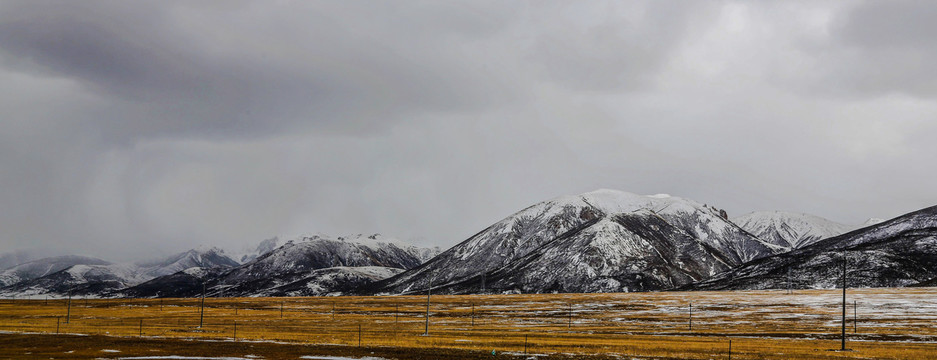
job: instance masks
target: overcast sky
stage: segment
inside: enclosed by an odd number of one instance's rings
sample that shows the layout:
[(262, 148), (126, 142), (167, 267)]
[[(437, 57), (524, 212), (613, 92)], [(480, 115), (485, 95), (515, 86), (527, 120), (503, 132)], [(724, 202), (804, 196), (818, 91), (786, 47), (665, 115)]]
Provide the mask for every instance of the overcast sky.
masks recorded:
[(421, 244), (449, 247), (519, 209), (556, 196), (609, 188), (644, 194), (668, 193), (725, 208), (732, 217), (760, 209), (804, 212), (855, 225), (870, 217), (887, 218), (937, 204), (937, 40), (937, 5), (933, 2), (769, 2), (492, 1), (26, 1), (0, 1), (0, 252), (25, 248), (52, 248), (61, 253), (80, 253), (112, 260), (134, 259), (183, 250), (202, 244), (238, 249), (276, 235), (380, 233)]

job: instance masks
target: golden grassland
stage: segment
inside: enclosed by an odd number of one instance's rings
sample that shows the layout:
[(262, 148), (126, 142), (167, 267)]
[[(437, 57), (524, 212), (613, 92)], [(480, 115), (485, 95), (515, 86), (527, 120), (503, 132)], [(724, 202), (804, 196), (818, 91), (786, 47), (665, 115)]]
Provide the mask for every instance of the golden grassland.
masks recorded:
[(429, 333), (425, 335), (426, 296), (401, 296), (286, 298), (206, 298), (203, 317), (200, 311), (201, 299), (71, 299), (70, 311), (67, 299), (32, 299), (0, 300), (0, 331), (23, 333), (49, 333), (90, 334), (127, 337), (205, 339), (229, 341), (262, 340), (302, 343), (409, 349), (456, 349), (537, 354), (614, 354), (642, 358), (723, 359), (731, 359), (852, 358), (875, 359), (937, 359), (937, 288), (902, 288), (848, 290), (847, 347), (853, 351), (832, 351), (840, 348), (842, 290), (699, 292), (667, 292), (647, 293), (432, 296), (429, 307)]

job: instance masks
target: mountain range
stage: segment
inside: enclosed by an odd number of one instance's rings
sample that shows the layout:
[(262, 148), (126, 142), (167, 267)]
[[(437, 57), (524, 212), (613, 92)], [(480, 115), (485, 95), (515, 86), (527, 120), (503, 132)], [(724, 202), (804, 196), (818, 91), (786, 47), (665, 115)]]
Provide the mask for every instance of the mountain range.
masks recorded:
[(266, 239), (254, 248), (228, 255), (221, 249), (196, 249), (153, 261), (117, 265), (99, 259), (71, 256), (33, 260), (0, 270), (0, 296), (68, 293), (103, 297), (173, 297), (212, 296), (310, 296), (356, 294), (406, 294), (427, 291), (452, 294), (485, 293), (601, 292), (650, 291), (682, 289), (695, 290), (795, 288), (826, 288), (836, 286), (836, 271), (845, 251), (850, 265), (850, 286), (928, 286), (936, 282), (933, 261), (937, 256), (937, 208), (929, 208), (890, 220), (871, 219), (862, 225), (844, 225), (812, 215), (775, 211), (752, 213), (732, 218), (717, 207), (665, 194), (644, 196), (615, 190), (599, 190), (577, 195), (564, 196), (534, 204), (491, 225), (448, 250), (416, 247), (380, 234), (343, 236), (309, 235), (283, 242), (278, 238)]
[(746, 289), (834, 288), (842, 285), (842, 267), (844, 260), (847, 269), (846, 284), (850, 287), (934, 286), (937, 279), (937, 206), (904, 215), (884, 222), (818, 241), (798, 249), (753, 261), (707, 280), (688, 286), (687, 289), (713, 290)]

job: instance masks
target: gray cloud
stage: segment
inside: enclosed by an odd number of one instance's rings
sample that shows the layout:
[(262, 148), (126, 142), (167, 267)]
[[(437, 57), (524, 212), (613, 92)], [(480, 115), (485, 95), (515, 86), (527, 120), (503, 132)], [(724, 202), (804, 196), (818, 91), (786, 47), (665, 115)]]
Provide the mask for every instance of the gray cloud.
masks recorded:
[(900, 1), (886, 2), (868, 1), (832, 14), (826, 38), (820, 38), (804, 43), (805, 50), (815, 55), (812, 61), (818, 69), (803, 74), (810, 82), (810, 86), (837, 96), (873, 97), (894, 94), (930, 98), (937, 94), (937, 47), (931, 39), (937, 28), (932, 20), (937, 13), (937, 9), (931, 3), (920, 1)]
[(932, 73), (930, 3), (785, 3), (555, 2), (213, 2), (13, 1), (0, 4), (0, 223), (0, 251), (39, 246), (112, 258), (138, 258), (209, 243), (234, 248), (272, 236), (314, 232), (379, 232), (429, 245), (450, 246), (514, 211), (546, 198), (604, 187), (649, 194), (665, 192), (724, 207), (732, 214), (773, 209), (810, 212), (844, 222), (899, 215), (937, 202), (930, 189), (937, 146), (927, 136), (936, 130)]

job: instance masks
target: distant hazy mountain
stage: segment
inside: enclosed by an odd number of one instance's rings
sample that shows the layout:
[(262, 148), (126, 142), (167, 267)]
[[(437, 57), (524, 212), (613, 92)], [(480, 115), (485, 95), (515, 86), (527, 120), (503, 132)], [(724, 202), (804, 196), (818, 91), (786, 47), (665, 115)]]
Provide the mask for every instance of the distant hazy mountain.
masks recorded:
[(42, 258), (47, 256), (41, 256), (39, 251), (31, 250), (19, 250), (0, 254), (0, 270), (4, 270), (17, 265)]
[(754, 289), (787, 288), (789, 280), (794, 288), (831, 288), (840, 286), (843, 254), (847, 257), (848, 287), (883, 287), (931, 285), (937, 282), (937, 228), (937, 207), (931, 207), (834, 237), (821, 240), (807, 246), (788, 252), (752, 261), (732, 270), (688, 287), (688, 289), (718, 290), (729, 289)]
[(63, 270), (76, 265), (106, 265), (111, 264), (105, 260), (84, 256), (72, 255), (44, 258), (27, 262), (6, 269), (0, 272), (0, 286), (8, 286), (20, 282), (38, 278)]
[[(176, 273), (185, 269), (196, 267), (209, 269), (214, 268), (228, 269), (239, 264), (225, 255), (219, 248), (210, 249), (190, 250), (155, 261), (130, 264), (111, 264), (100, 259), (67, 257), (52, 258), (42, 261), (29, 263), (10, 269), (10, 271), (31, 270), (32, 277), (21, 277), (15, 282), (0, 288), (0, 295), (33, 295), (46, 294), (65, 295), (69, 293), (76, 295), (93, 295), (98, 296), (144, 282), (157, 277)], [(50, 259), (58, 266), (48, 266)]]
[(173, 255), (166, 258), (155, 261), (137, 263), (143, 276), (149, 279), (172, 274), (187, 269), (195, 267), (206, 268), (216, 268), (214, 267), (228, 268), (237, 267), (239, 263), (225, 254), (223, 250), (214, 247), (205, 249), (194, 249)]
[(800, 248), (813, 243), (819, 240), (839, 235), (854, 229), (855, 227), (838, 223), (813, 215), (776, 211), (769, 212), (755, 212), (731, 219), (734, 223), (764, 241), (784, 248), (788, 250)]
[(137, 275), (135, 267), (126, 265), (89, 265), (79, 264), (38, 278), (21, 281), (0, 289), (0, 294), (7, 295), (16, 294), (20, 296), (27, 295), (36, 295), (51, 294), (62, 296), (70, 294), (75, 295), (90, 295), (97, 296), (118, 289), (126, 287), (130, 284), (128, 279), (133, 279)]
[(255, 248), (254, 248), (236, 257), (239, 262), (243, 264), (251, 261), (259, 257), (272, 251), (281, 245), (278, 237), (275, 237), (261, 241)]
[(779, 253), (784, 248), (763, 242), (724, 218), (724, 212), (693, 201), (666, 195), (642, 196), (614, 190), (600, 190), (579, 195), (562, 197), (533, 205), (498, 222), (420, 266), (374, 285), (366, 291), (382, 293), (404, 293), (424, 290), (432, 284), (433, 290), (446, 293), (505, 292), (554, 292), (646, 291), (672, 288), (701, 280), (750, 260)]

